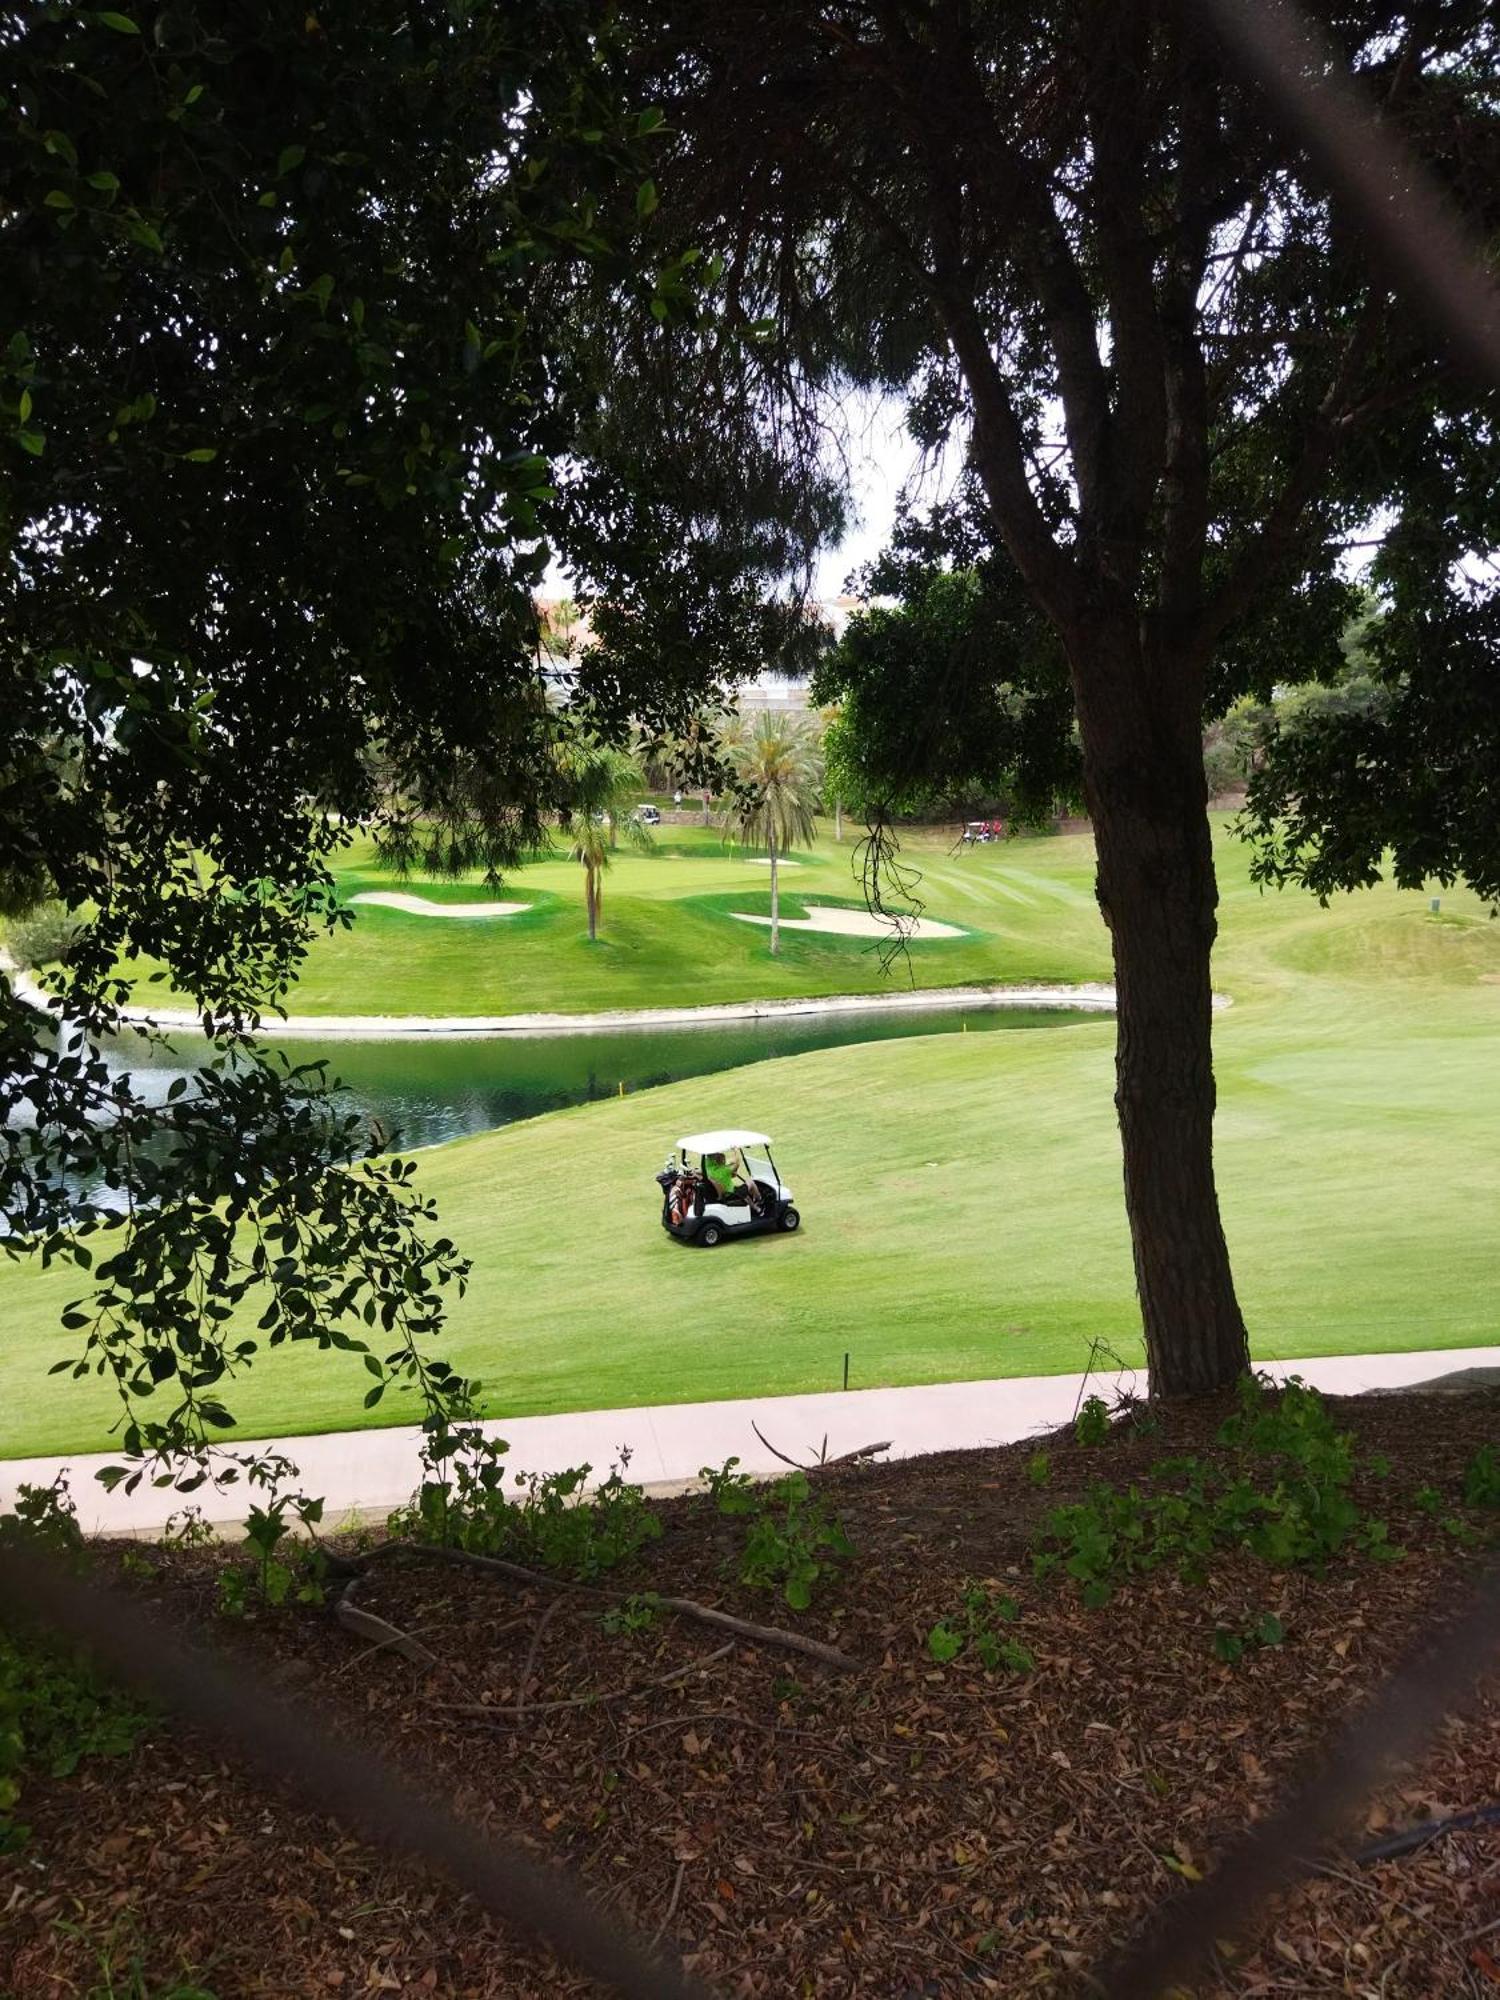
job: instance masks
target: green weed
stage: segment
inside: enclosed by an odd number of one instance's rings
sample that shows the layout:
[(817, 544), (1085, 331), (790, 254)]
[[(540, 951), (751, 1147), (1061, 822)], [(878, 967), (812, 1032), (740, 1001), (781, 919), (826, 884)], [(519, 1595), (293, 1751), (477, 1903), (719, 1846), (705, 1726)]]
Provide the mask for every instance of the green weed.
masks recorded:
[(930, 1656), (941, 1664), (948, 1664), (965, 1654), (971, 1654), (988, 1672), (1002, 1667), (1019, 1674), (1030, 1674), (1036, 1665), (1032, 1654), (1020, 1641), (996, 1631), (996, 1626), (1015, 1622), (1020, 1617), (1017, 1602), (1007, 1595), (994, 1593), (981, 1583), (966, 1584), (957, 1614), (939, 1621), (929, 1631), (926, 1644)]

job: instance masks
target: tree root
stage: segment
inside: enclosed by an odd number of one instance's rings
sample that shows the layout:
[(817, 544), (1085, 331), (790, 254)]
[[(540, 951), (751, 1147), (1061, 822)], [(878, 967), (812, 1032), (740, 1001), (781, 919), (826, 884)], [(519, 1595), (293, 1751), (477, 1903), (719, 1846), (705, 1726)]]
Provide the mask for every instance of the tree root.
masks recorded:
[(395, 1651), (418, 1666), (429, 1668), (439, 1665), (438, 1657), (418, 1640), (384, 1619), (352, 1603), (351, 1598), (358, 1579), (351, 1578), (335, 1603), (335, 1617), (338, 1623), (353, 1634), (371, 1642), (374, 1649)]
[[(440, 1561), (499, 1575), (527, 1586), (569, 1592), (602, 1602), (621, 1603), (628, 1601), (629, 1593), (554, 1577), (499, 1558), (485, 1556), (436, 1544), (402, 1542), (387, 1542), (366, 1553), (361, 1560), (364, 1565), (402, 1555)], [(799, 1652), (843, 1672), (860, 1672), (860, 1663), (834, 1646), (785, 1629), (758, 1624), (685, 1598), (650, 1593), (656, 1608), (695, 1620), (757, 1643)]]

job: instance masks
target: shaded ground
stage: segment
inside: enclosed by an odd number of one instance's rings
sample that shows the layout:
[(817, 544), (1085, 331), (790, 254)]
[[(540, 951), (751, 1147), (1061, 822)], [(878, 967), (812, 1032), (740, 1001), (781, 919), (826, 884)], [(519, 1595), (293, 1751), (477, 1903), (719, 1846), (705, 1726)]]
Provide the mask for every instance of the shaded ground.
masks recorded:
[[(1211, 1860), (1404, 1650), (1462, 1601), (1475, 1560), (1411, 1500), (1421, 1485), (1454, 1490), (1476, 1447), (1500, 1437), (1500, 1393), (1463, 1398), (1373, 1397), (1334, 1406), (1391, 1468), (1358, 1493), (1408, 1551), (1401, 1562), (1342, 1557), (1322, 1576), (1225, 1559), (1199, 1588), (1162, 1574), (1122, 1587), (1106, 1611), (1085, 1612), (1071, 1588), (1033, 1583), (1025, 1544), (1036, 1515), (1103, 1476), (1122, 1484), (1169, 1451), (1209, 1449), (1219, 1411), (1182, 1414), (1151, 1435), (1052, 1444), (1050, 1484), (1031, 1483), (1026, 1446), (825, 1475), (857, 1552), (800, 1618), (725, 1579), (732, 1527), (692, 1500), (665, 1506), (666, 1533), (622, 1584), (675, 1590), (834, 1640), (863, 1662), (855, 1677), (749, 1643), (711, 1661), (724, 1637), (679, 1619), (642, 1634), (609, 1636), (594, 1609), (568, 1603), (536, 1638), (547, 1596), (428, 1566), (372, 1572), (360, 1602), (423, 1637), (443, 1663), (430, 1675), (362, 1646), (313, 1609), (242, 1627), (212, 1620), (215, 1555), (151, 1552), (142, 1588), (170, 1617), (259, 1658), (280, 1684), (324, 1705), (339, 1727), (391, 1754), (482, 1824), (577, 1868), (603, 1904), (689, 1961), (725, 1995), (814, 1996), (1081, 1992), (1081, 1973)], [(335, 1826), (236, 1775), (211, 1748), (159, 1732), (127, 1762), (27, 1786), (32, 1848), (0, 1865), (0, 1991), (24, 2000), (99, 1991), (99, 1956), (137, 1949), (162, 1980), (189, 1964), (220, 1999), (381, 1991), (529, 2000), (590, 1990), (521, 1941), (498, 1933), (444, 1886), (374, 1855)], [(1343, 1857), (1288, 1901), (1204, 1995), (1382, 1995), (1394, 2000), (1495, 1992), (1500, 1984), (1500, 1834), (1446, 1837), (1407, 1859), (1364, 1868)], [(1500, 1681), (1371, 1807), (1370, 1831), (1438, 1817), (1500, 1796)], [(925, 1636), (976, 1577), (1013, 1593), (1034, 1673), (935, 1665)], [(1269, 1611), (1285, 1624), (1285, 1641), (1226, 1666), (1213, 1653), (1215, 1624), (1241, 1626)], [(514, 1703), (534, 1644), (533, 1712), (517, 1727), (456, 1718), (443, 1703)], [(546, 1710), (541, 1703), (656, 1679), (698, 1659), (702, 1672), (602, 1707)]]

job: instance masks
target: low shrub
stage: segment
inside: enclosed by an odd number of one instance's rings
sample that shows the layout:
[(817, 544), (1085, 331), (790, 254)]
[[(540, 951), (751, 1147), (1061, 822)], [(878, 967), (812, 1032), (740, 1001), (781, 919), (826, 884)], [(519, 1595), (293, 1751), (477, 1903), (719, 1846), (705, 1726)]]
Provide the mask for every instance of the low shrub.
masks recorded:
[(662, 1534), (661, 1522), (646, 1500), (642, 1488), (626, 1480), (631, 1453), (623, 1446), (606, 1479), (591, 1493), (585, 1489), (592, 1467), (587, 1464), (550, 1474), (513, 1474), (507, 1491), (507, 1441), (486, 1436), (477, 1425), (433, 1420), (422, 1450), (426, 1476), (411, 1503), (391, 1516), (387, 1525), (393, 1537), (454, 1547), (588, 1580), (619, 1565)]
[(1321, 1397), (1295, 1379), (1273, 1394), (1257, 1379), (1246, 1378), (1237, 1410), (1221, 1428), (1218, 1441), (1233, 1453), (1229, 1466), (1192, 1457), (1163, 1458), (1152, 1468), (1147, 1485), (1121, 1488), (1102, 1480), (1091, 1487), (1083, 1501), (1051, 1510), (1041, 1524), (1032, 1561), (1039, 1579), (1062, 1572), (1078, 1583), (1085, 1603), (1096, 1608), (1107, 1603), (1119, 1578), (1172, 1565), (1187, 1579), (1200, 1581), (1214, 1552), (1241, 1548), (1275, 1567), (1324, 1562), (1354, 1542), (1379, 1560), (1400, 1556), (1383, 1521), (1363, 1515), (1350, 1490), (1357, 1464), (1353, 1436), (1337, 1429)]
[(854, 1551), (843, 1526), (814, 1492), (807, 1472), (798, 1469), (763, 1486), (737, 1471), (739, 1460), (732, 1458), (721, 1468), (700, 1470), (709, 1503), (724, 1517), (745, 1522), (745, 1532), (738, 1559), (738, 1579), (753, 1588), (778, 1589), (791, 1609), (808, 1609), (817, 1583)]

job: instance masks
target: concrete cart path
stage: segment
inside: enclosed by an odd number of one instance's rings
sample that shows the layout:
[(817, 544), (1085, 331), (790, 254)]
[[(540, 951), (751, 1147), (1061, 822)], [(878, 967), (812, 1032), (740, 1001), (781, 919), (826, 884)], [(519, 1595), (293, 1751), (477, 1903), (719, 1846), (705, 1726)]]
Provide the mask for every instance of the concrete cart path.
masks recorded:
[[(515, 1471), (555, 1472), (587, 1461), (602, 1478), (622, 1445), (631, 1450), (630, 1476), (652, 1489), (674, 1489), (694, 1480), (700, 1468), (737, 1455), (747, 1471), (770, 1474), (784, 1469), (756, 1437), (752, 1422), (787, 1456), (807, 1460), (817, 1455), (826, 1437), (829, 1456), (888, 1439), (891, 1458), (1014, 1442), (1068, 1422), (1085, 1378), (1070, 1374), (560, 1414), (487, 1421), (485, 1431), (508, 1439)], [(330, 1525), (356, 1514), (378, 1517), (407, 1498), (417, 1485), (419, 1432), (414, 1426), (280, 1439), (273, 1444), (300, 1465), (303, 1490), (324, 1496)], [(145, 1485), (132, 1496), (105, 1493), (92, 1475), (119, 1455), (0, 1461), (0, 1509), (10, 1506), (20, 1483), (47, 1484), (67, 1466), (82, 1526), (88, 1533), (155, 1533), (185, 1501)], [(1263, 1364), (1275, 1378), (1296, 1374), (1328, 1393), (1348, 1394), (1429, 1382), (1451, 1371), (1500, 1365), (1500, 1347), (1320, 1358)], [(192, 1497), (210, 1521), (232, 1525), (244, 1516), (244, 1489), (237, 1485), (217, 1494), (207, 1487)], [(1108, 1399), (1123, 1385), (1145, 1391), (1145, 1373), (1096, 1373), (1089, 1386)]]

